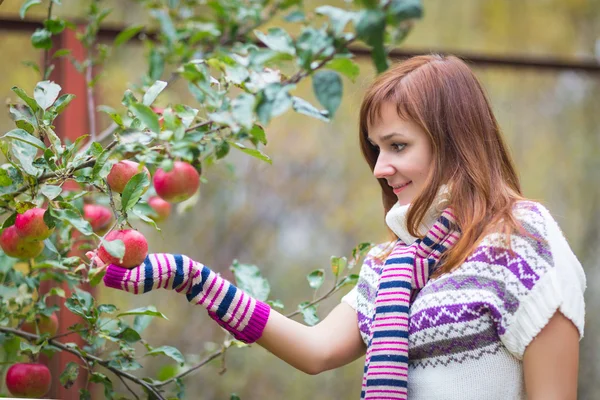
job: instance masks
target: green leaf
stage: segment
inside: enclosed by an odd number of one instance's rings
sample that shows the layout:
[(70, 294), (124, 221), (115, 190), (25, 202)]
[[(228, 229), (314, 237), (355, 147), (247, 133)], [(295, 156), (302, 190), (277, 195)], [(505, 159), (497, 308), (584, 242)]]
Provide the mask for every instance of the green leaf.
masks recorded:
[(37, 154), (39, 150), (38, 148), (23, 141), (18, 140), (13, 142), (11, 149), (11, 153), (18, 161), (20, 165), (21, 169), (29, 175), (34, 177), (38, 177), (43, 171), (43, 170), (35, 166), (34, 163)]
[(43, 49), (50, 49), (52, 46), (51, 32), (46, 29), (39, 28), (31, 35), (31, 42), (34, 48)]
[(58, 209), (52, 208), (50, 212), (52, 216), (60, 220), (67, 222), (77, 229), (78, 231), (87, 236), (93, 234), (91, 226), (89, 222), (82, 218), (82, 216), (75, 211), (71, 209)]
[(160, 93), (166, 88), (168, 82), (157, 80), (148, 90), (144, 95), (142, 101), (143, 105), (149, 106), (153, 103)]
[(15, 129), (8, 132), (2, 138), (8, 138), (18, 140), (28, 144), (34, 146), (39, 149), (43, 150), (47, 149), (43, 142), (23, 129)]
[(297, 10), (290, 12), (285, 18), (284, 17), (285, 21), (293, 23), (298, 22), (304, 22), (305, 20), (305, 13), (301, 10)]
[(140, 334), (132, 328), (126, 326), (120, 331), (119, 331), (111, 333), (111, 336), (129, 343), (133, 343), (137, 342), (142, 339), (141, 338)]
[(253, 297), (261, 301), (267, 301), (270, 291), (270, 287), (269, 283), (261, 274), (259, 269), (255, 265), (241, 264), (235, 259), (229, 269), (233, 271), (237, 285), (241, 289)]
[(24, 19), (27, 11), (28, 11), (28, 9), (35, 5), (41, 4), (43, 2), (40, 0), (27, 0), (21, 6), (19, 14), (21, 19)]
[(38, 355), (42, 348), (42, 345), (33, 345), (27, 342), (23, 341), (20, 344), (20, 352), (24, 355), (34, 355), (32, 356)]
[(323, 269), (319, 269), (314, 271), (307, 275), (307, 279), (311, 288), (315, 290), (319, 289), (322, 285), (324, 281), (324, 276), (325, 272)]
[(172, 20), (167, 10), (161, 9), (159, 10), (155, 10), (151, 11), (152, 16), (158, 20), (160, 24), (162, 33), (164, 33), (168, 40), (171, 44), (176, 43), (178, 39), (178, 35)]
[(165, 315), (158, 311), (156, 309), (154, 306), (146, 306), (148, 307), (143, 307), (130, 310), (123, 313), (118, 314), (117, 317), (120, 317), (128, 315), (145, 315), (155, 317), (153, 316), (159, 317), (164, 319), (168, 319)]
[(21, 88), (14, 86), (11, 90), (17, 94), (32, 110), (34, 113), (38, 111), (39, 107), (35, 100), (27, 95)]
[(134, 115), (146, 126), (151, 130), (156, 133), (160, 133), (160, 127), (158, 118), (156, 114), (147, 106), (139, 103), (134, 103), (129, 108)]
[(347, 261), (346, 257), (338, 257), (332, 256), (330, 260), (330, 263), (333, 274), (337, 277), (338, 276), (343, 272), (347, 265)]
[(84, 388), (80, 388), (79, 391), (79, 400), (91, 400), (91, 394), (88, 390)]
[(267, 303), (273, 308), (284, 309), (285, 306), (284, 305), (281, 300), (268, 300)]
[(241, 400), (241, 398), (239, 397), (240, 396), (234, 393), (232, 393), (230, 397), (230, 400)]
[(239, 149), (243, 152), (254, 157), (267, 162), (267, 163), (272, 164), (272, 161), (269, 156), (256, 149), (249, 148), (245, 146), (240, 143), (232, 142), (230, 142), (233, 146)]
[[(91, 174), (92, 179), (96, 179), (96, 178), (101, 176), (101, 172), (102, 172), (105, 165), (112, 152), (113, 151), (109, 149), (105, 149), (97, 156), (96, 161), (92, 170), (92, 176)], [(91, 149), (95, 146), (91, 146), (90, 149)], [(101, 145), (97, 145), (100, 146), (101, 148)]]
[(48, 109), (56, 100), (60, 92), (61, 87), (55, 83), (50, 81), (40, 81), (36, 86), (34, 90), (34, 97), (38, 105), (44, 110)]
[(44, 21), (44, 26), (51, 34), (56, 35), (57, 35), (63, 32), (67, 25), (65, 20), (59, 19), (48, 19)]
[(104, 268), (96, 268), (90, 269), (88, 273), (90, 287), (91, 286), (93, 287), (98, 285), (102, 280), (102, 279), (106, 273), (106, 268), (102, 267)]
[(0, 187), (4, 187), (12, 185), (13, 183), (12, 179), (9, 177), (8, 172), (4, 169), (0, 169)]
[(372, 47), (372, 57), (378, 73), (385, 71), (388, 67), (387, 57), (384, 46), (384, 38), (386, 26), (385, 14), (381, 10), (373, 9), (362, 10), (361, 15), (356, 27), (357, 36), (366, 43)]
[(57, 196), (61, 194), (62, 190), (63, 189), (59, 186), (51, 185), (44, 185), (40, 190), (40, 192), (50, 200), (54, 200)]
[(259, 125), (255, 124), (250, 131), (251, 136), (257, 140), (264, 145), (266, 145), (267, 141), (266, 134), (263, 128)]
[(373, 249), (373, 243), (365, 242), (361, 243), (355, 247), (352, 251), (352, 254), (353, 258), (357, 258), (365, 256), (370, 250), (372, 247)]
[(185, 359), (181, 352), (177, 348), (170, 346), (161, 346), (150, 351), (145, 355), (154, 356), (160, 354), (162, 354), (171, 358), (177, 362), (182, 366), (185, 364)]
[[(35, 117), (32, 113), (30, 107), (25, 107), (10, 105), (9, 110), (10, 114), (13, 120), (16, 121), (17, 127), (25, 130), (32, 135), (34, 132), (34, 127), (39, 126)], [(19, 124), (20, 121), (24, 124)]]
[(335, 58), (328, 62), (324, 67), (338, 72), (343, 74), (349, 78), (353, 82), (355, 82), (355, 79), (359, 76), (360, 72), (360, 68), (355, 62), (350, 59), (346, 58)]
[(52, 58), (58, 58), (63, 57), (72, 53), (72, 49), (68, 49), (64, 48), (66, 49), (61, 49), (54, 52), (52, 56)]
[(232, 113), (236, 121), (243, 127), (247, 129), (251, 129), (254, 123), (254, 109), (256, 101), (255, 97), (252, 94), (242, 93), (234, 99), (231, 104), (232, 106)]
[(266, 46), (272, 50), (277, 52), (291, 55), (295, 55), (296, 51), (292, 39), (288, 33), (284, 29), (280, 28), (271, 28), (266, 35), (256, 29), (254, 32), (258, 39), (263, 42)]
[(421, 0), (391, 0), (388, 7), (388, 12), (394, 16), (396, 22), (398, 23), (408, 19), (417, 19), (423, 17), (423, 8)]
[(318, 14), (328, 16), (330, 19), (333, 30), (334, 36), (340, 36), (343, 32), (348, 22), (356, 20), (356, 13), (331, 6), (327, 5), (325, 6), (316, 7), (315, 12)]
[(121, 203), (122, 205), (122, 210), (125, 211), (131, 210), (139, 200), (142, 195), (150, 185), (150, 181), (147, 174), (145, 170), (138, 173), (131, 178), (127, 183), (123, 191)]
[(165, 60), (163, 55), (155, 48), (150, 49), (149, 62), (149, 70), (148, 75), (150, 79), (154, 80), (158, 80), (162, 75), (164, 70), (165, 64)]
[(75, 97), (75, 95), (71, 94), (65, 94), (63, 95), (62, 95), (56, 100), (54, 104), (50, 109), (52, 111), (56, 113), (56, 114), (60, 114), (69, 104)]
[(104, 387), (104, 398), (108, 399), (112, 399), (113, 397), (113, 386), (111, 380), (105, 375), (101, 373), (97, 372), (92, 372), (90, 378), (90, 382), (102, 384)]
[(98, 111), (103, 112), (109, 115), (112, 120), (118, 125), (123, 128), (123, 121), (121, 115), (118, 113), (112, 108), (108, 106), (99, 106), (97, 107)]
[(69, 362), (65, 368), (59, 379), (62, 386), (68, 389), (74, 384), (78, 376), (79, 370), (79, 365), (74, 362)]
[(135, 25), (137, 26), (132, 26), (120, 32), (115, 39), (113, 43), (114, 46), (117, 47), (122, 45), (134, 37), (145, 28), (144, 27), (143, 25)]
[(352, 274), (347, 276), (337, 285), (340, 286), (344, 286), (349, 285), (354, 286), (357, 284), (359, 277), (360, 276), (356, 274)]
[(319, 71), (314, 74), (312, 79), (313, 89), (318, 100), (328, 111), (332, 119), (341, 102), (343, 87), (342, 81), (338, 73), (333, 71)]
[(123, 241), (119, 239), (111, 241), (102, 240), (102, 245), (107, 252), (114, 257), (119, 258), (121, 261), (125, 254), (125, 246)]
[(302, 114), (307, 115), (326, 122), (330, 121), (328, 117), (328, 111), (324, 110), (322, 111), (318, 109), (311, 104), (307, 101), (301, 98), (294, 96), (292, 99), (292, 106), (295, 111)]
[(153, 316), (147, 315), (136, 315), (134, 319), (133, 329), (137, 331), (137, 332), (141, 334), (150, 324), (152, 322)]
[(267, 124), (271, 119), (285, 112), (292, 104), (291, 97), (288, 92), (293, 88), (289, 85), (283, 86), (279, 83), (271, 83), (264, 88), (264, 90), (257, 95), (258, 102), (257, 105), (256, 112), (260, 120), (263, 124)]
[(315, 305), (308, 306), (309, 302), (304, 302), (299, 305), (299, 309), (301, 312), (303, 316), (305, 323), (310, 326), (314, 326), (315, 325), (319, 322), (319, 318), (317, 314), (317, 310)]

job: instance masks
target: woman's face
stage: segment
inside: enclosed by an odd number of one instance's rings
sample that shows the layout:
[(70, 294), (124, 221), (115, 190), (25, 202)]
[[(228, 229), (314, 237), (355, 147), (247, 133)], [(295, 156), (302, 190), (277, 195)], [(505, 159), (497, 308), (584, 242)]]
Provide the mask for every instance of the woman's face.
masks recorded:
[(400, 118), (397, 113), (395, 104), (389, 102), (383, 104), (381, 110), (381, 116), (377, 122), (369, 127), (369, 135), (368, 140), (380, 150), (373, 173), (375, 177), (385, 179), (396, 195), (400, 205), (410, 204), (423, 188), (432, 164), (433, 154), (431, 144), (427, 133), (414, 123)]

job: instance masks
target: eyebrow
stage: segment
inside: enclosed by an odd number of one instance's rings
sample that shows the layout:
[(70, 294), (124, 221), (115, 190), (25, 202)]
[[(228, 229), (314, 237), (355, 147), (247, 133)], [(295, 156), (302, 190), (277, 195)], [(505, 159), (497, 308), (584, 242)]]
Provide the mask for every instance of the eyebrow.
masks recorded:
[[(393, 132), (383, 136), (381, 139), (382, 142), (384, 142), (390, 139), (395, 136), (405, 136), (404, 134), (397, 132)], [(374, 142), (370, 139), (372, 138), (367, 137), (367, 139), (370, 143), (374, 145)]]

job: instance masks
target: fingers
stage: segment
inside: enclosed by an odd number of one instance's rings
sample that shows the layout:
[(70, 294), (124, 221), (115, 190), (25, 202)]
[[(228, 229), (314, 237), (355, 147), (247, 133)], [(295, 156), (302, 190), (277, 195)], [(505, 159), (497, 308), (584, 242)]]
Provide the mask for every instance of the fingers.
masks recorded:
[(101, 268), (107, 266), (97, 255), (96, 251), (88, 251), (87, 253), (86, 251), (86, 256), (92, 261), (93, 261), (96, 266)]

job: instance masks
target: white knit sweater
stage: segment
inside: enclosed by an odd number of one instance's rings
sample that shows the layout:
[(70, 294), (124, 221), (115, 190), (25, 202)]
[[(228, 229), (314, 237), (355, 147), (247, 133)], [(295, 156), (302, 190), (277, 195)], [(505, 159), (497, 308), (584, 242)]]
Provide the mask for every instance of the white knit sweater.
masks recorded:
[[(499, 234), (489, 234), (463, 264), (452, 272), (430, 280), (418, 294), (410, 308), (409, 339), (409, 400), (492, 400), (525, 399), (522, 359), (526, 347), (548, 322), (555, 312), (559, 311), (572, 321), (583, 338), (585, 306), (583, 296), (586, 284), (583, 270), (549, 211), (537, 202), (518, 202), (513, 213), (528, 234), (511, 234), (512, 253), (508, 250)], [(383, 244), (372, 249), (362, 266), (358, 283), (342, 300), (357, 310), (359, 327), (364, 341), (368, 343), (374, 311), (375, 296), (384, 262), (374, 257), (388, 246)], [(395, 211), (395, 218), (387, 217), (388, 224), (405, 243), (414, 241), (404, 228), (407, 208)]]

